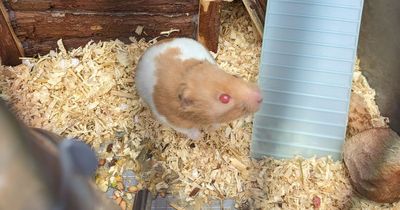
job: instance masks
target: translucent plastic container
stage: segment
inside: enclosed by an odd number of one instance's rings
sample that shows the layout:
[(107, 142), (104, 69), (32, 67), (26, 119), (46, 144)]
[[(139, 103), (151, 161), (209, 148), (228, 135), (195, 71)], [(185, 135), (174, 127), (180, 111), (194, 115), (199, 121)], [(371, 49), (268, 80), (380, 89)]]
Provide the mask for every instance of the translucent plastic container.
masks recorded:
[(261, 109), (255, 115), (251, 151), (252, 157), (271, 156), (278, 158), (290, 158), (297, 154), (305, 157), (318, 156), (330, 156), (336, 159), (341, 159), (341, 149), (345, 136), (351, 90), (352, 74), (355, 61), (363, 4), (363, 0), (268, 0), (267, 5), (260, 69), (259, 83), (264, 99)]

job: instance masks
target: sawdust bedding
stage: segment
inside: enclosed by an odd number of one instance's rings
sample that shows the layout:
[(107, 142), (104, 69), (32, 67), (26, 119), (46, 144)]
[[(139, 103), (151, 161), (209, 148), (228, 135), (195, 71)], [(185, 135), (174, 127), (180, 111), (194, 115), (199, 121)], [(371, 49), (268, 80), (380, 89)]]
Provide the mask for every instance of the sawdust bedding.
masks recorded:
[[(99, 167), (95, 181), (100, 190), (105, 191), (110, 188), (116, 188), (113, 198), (123, 209), (130, 208), (136, 191), (141, 188), (147, 187), (162, 194), (173, 193), (180, 198), (174, 206), (193, 208), (187, 205), (199, 206), (210, 199), (234, 198), (238, 207), (253, 209), (350, 209), (393, 209), (400, 208), (398, 204), (378, 204), (366, 201), (355, 195), (351, 188), (342, 162), (335, 162), (328, 158), (314, 158), (306, 159), (299, 157), (287, 160), (278, 160), (267, 158), (258, 161), (249, 158), (249, 147), (252, 129), (252, 116), (237, 120), (217, 130), (209, 133), (200, 141), (191, 141), (155, 121), (136, 93), (134, 81), (134, 67), (143, 51), (157, 40), (147, 42), (131, 38), (132, 44), (125, 44), (117, 40), (97, 43), (90, 42), (85, 46), (69, 51), (65, 50), (61, 40), (58, 43), (58, 50), (37, 58), (23, 58), (23, 64), (15, 67), (0, 66), (1, 77), (0, 82), (1, 96), (9, 102), (20, 119), (30, 126), (44, 128), (67, 137), (78, 137), (92, 146), (99, 158)], [(246, 79), (253, 81), (257, 81), (261, 42), (255, 38), (255, 31), (247, 14), (240, 3), (225, 3), (222, 12), (222, 24), (219, 51), (215, 56), (218, 63), (225, 71), (240, 75)], [(353, 92), (359, 96), (358, 102), (364, 104), (366, 108), (352, 112), (349, 124), (349, 132), (357, 133), (365, 125), (376, 127), (387, 125), (387, 119), (380, 116), (379, 111), (374, 101), (375, 93), (369, 86), (358, 67), (355, 67)], [(121, 174), (126, 170), (134, 170), (138, 175), (139, 184), (135, 186), (125, 186)], [(152, 156), (151, 166), (143, 164), (143, 156)], [(147, 155), (140, 151), (149, 151)]]

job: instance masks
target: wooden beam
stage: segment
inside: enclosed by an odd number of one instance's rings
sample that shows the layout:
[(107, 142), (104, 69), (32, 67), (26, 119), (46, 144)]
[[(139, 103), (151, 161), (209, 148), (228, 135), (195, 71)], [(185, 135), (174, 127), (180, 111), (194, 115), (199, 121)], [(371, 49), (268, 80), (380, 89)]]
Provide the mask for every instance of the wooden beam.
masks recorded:
[[(14, 11), (13, 21), (19, 26), (15, 30), (16, 34), (22, 42), (25, 49), (26, 55), (31, 56), (37, 53), (41, 54), (47, 53), (49, 49), (53, 49), (57, 46), (56, 41), (61, 38), (65, 41), (67, 48), (79, 46), (86, 43), (89, 39), (105, 41), (118, 38), (123, 41), (128, 41), (129, 36), (134, 36), (138, 38), (145, 38), (148, 40), (159, 36), (160, 40), (166, 36), (159, 34), (164, 31), (169, 31), (172, 29), (180, 29), (178, 31), (171, 33), (169, 37), (181, 36), (195, 38), (196, 30), (196, 23), (192, 20), (198, 11), (190, 14), (182, 13), (176, 14), (172, 16), (166, 16), (162, 14), (156, 14), (152, 15), (139, 13), (99, 12), (87, 12), (77, 11), (73, 12), (31, 11)], [(143, 27), (143, 31), (140, 35), (135, 32), (138, 27)]]
[(12, 10), (17, 11), (46, 11), (50, 10), (54, 11), (59, 10), (64, 11), (68, 10), (73, 11), (86, 11), (109, 12), (140, 12), (152, 14), (161, 13), (161, 14), (172, 13), (198, 12), (198, 0), (127, 0), (57, 0), (8, 0), (9, 4)]
[(7, 11), (4, 6), (2, 2), (0, 0), (0, 55), (1, 61), (0, 63), (3, 65), (17, 65), (21, 63), (21, 61), (19, 58), (23, 56), (24, 54), (23, 48), (22, 48), (21, 44), (15, 34), (11, 25), (9, 17)]
[(221, 1), (200, 0), (199, 13), (198, 35), (197, 37), (199, 42), (200, 42), (211, 51), (217, 52), (218, 48), (218, 42), (220, 26), (220, 13)]
[(266, 8), (267, 0), (255, 0), (256, 2), (256, 8), (258, 17), (260, 18), (263, 24), (264, 24), (266, 12)]

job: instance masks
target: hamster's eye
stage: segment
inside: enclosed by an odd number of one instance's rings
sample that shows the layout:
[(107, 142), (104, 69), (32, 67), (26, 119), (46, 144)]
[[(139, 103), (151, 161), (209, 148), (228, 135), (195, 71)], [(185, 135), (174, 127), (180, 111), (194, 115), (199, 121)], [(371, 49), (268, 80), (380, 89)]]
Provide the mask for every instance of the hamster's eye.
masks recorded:
[(229, 103), (229, 102), (231, 98), (231, 96), (227, 94), (221, 94), (219, 97), (220, 102), (225, 104)]

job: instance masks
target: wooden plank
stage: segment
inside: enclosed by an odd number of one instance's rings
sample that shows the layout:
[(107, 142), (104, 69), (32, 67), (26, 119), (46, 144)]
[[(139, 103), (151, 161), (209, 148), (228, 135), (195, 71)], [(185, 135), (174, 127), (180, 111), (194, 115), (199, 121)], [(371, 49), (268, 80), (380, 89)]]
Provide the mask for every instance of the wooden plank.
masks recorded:
[(200, 0), (199, 16), (198, 35), (198, 41), (200, 42), (211, 51), (217, 52), (218, 48), (218, 43), (220, 24), (220, 12), (221, 2), (219, 1)]
[[(30, 40), (25, 40), (23, 43), (25, 50), (25, 54), (28, 56), (34, 56), (38, 54), (41, 55), (47, 54), (50, 50), (53, 50), (57, 48), (57, 43), (55, 43), (59, 40), (57, 39), (52, 38), (52, 39), (45, 40), (41, 41), (35, 40), (28, 39)], [(74, 48), (78, 48), (78, 47), (86, 45), (88, 42), (92, 40), (96, 42), (100, 41), (106, 41), (111, 40), (116, 38), (94, 37), (87, 37), (85, 38), (65, 38), (63, 39), (63, 43), (67, 50)], [(121, 38), (120, 40), (126, 42), (124, 43), (128, 43), (129, 39), (127, 38)]]
[(21, 63), (19, 57), (23, 56), (24, 54), (22, 47), (18, 39), (15, 35), (12, 28), (10, 23), (8, 14), (2, 2), (0, 0), (0, 56), (1, 60), (0, 64), (5, 65), (17, 65)]
[[(96, 40), (108, 40), (117, 38), (128, 42), (128, 37), (132, 36), (149, 39), (160, 36), (160, 32), (172, 29), (179, 29), (179, 32), (173, 32), (169, 37), (181, 36), (197, 38), (197, 20), (199, 9), (199, 0), (179, 0), (175, 1), (167, 0), (133, 0), (129, 1), (123, 0), (82, 0), (78, 1), (74, 0), (19, 0), (17, 1), (7, 1), (7, 6), (13, 11), (12, 20), (16, 34), (21, 41), (26, 51), (26, 55), (31, 56), (37, 53), (43, 54), (56, 47), (56, 40), (62, 38), (68, 47), (77, 47), (84, 44), (91, 39)], [(139, 35), (134, 32), (138, 26), (144, 26), (143, 33)]]
[(43, 40), (47, 38), (89, 37), (95, 36), (114, 37), (127, 37), (135, 35), (136, 26), (143, 26), (143, 35), (151, 37), (159, 36), (161, 31), (167, 31), (173, 28), (181, 29), (180, 34), (193, 36), (193, 32), (195, 24), (192, 19), (192, 15), (188, 16), (184, 15), (171, 17), (167, 17), (160, 15), (127, 14), (109, 13), (92, 13), (78, 12), (70, 13), (48, 12), (38, 12), (24, 11), (22, 12), (15, 12), (14, 19), (16, 26), (15, 31), (17, 35), (21, 40), (30, 39), (34, 39)]
[(263, 24), (264, 25), (266, 10), (266, 8), (267, 0), (255, 0), (256, 6), (256, 11), (257, 15), (260, 19)]
[[(159, 36), (163, 37), (159, 32), (168, 31), (171, 29), (179, 29), (179, 32), (173, 32), (169, 37), (182, 36), (195, 38), (196, 32), (196, 24), (193, 20), (194, 14), (187, 15), (183, 14), (171, 17), (167, 17), (163, 15), (151, 15), (124, 13), (98, 13), (78, 12), (70, 13), (50, 12), (16, 11), (13, 20), (16, 24), (15, 32), (23, 44), (27, 55), (31, 56), (36, 52), (41, 53), (45, 53), (56, 46), (55, 40), (62, 38), (65, 40), (73, 40), (71, 46), (76, 47), (78, 43), (84, 44), (81, 40), (89, 40), (92, 38), (96, 40), (106, 40), (118, 38), (122, 40), (127, 40), (131, 36), (149, 39)], [(139, 35), (134, 32), (138, 26), (143, 26), (143, 32)]]
[(262, 37), (263, 31), (264, 20), (265, 12), (264, 10), (264, 15), (261, 15), (263, 11), (259, 9), (261, 9), (261, 5), (260, 2), (262, 1), (254, 0), (242, 0), (245, 7), (249, 14), (251, 19), (257, 30), (258, 34)]
[(9, 1), (9, 4), (12, 9), (16, 11), (30, 11), (34, 10), (38, 11), (51, 10), (60, 10), (83, 11), (106, 11), (110, 12), (121, 11), (137, 12), (160, 13), (174, 13), (193, 12), (198, 10), (198, 0), (173, 0), (175, 1), (167, 0), (77, 0), (20, 0), (16, 1)]

